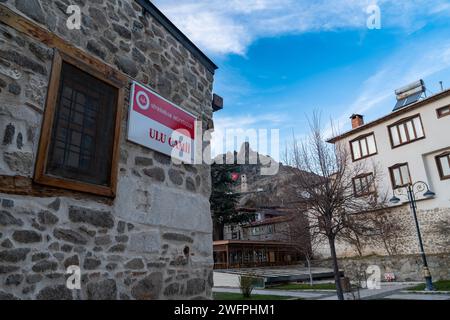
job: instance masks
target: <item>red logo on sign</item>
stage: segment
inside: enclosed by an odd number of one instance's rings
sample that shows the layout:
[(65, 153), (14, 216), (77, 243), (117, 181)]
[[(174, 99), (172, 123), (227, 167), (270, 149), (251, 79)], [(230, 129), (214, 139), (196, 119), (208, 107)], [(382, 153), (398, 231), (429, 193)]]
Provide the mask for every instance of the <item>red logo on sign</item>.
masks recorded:
[(149, 103), (149, 100), (147, 96), (145, 95), (141, 95), (139, 98), (139, 102), (141, 105), (145, 105)]
[(155, 121), (156, 121), (173, 130), (182, 130), (193, 139), (195, 134), (195, 117), (180, 109), (174, 105), (148, 89), (138, 84), (135, 84), (133, 102), (133, 110)]

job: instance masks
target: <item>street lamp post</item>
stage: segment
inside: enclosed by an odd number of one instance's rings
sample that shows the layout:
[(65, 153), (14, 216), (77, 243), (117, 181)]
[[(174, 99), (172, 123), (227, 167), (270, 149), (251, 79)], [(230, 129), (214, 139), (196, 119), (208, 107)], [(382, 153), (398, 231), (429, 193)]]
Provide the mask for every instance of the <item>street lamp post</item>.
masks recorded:
[[(422, 195), (428, 198), (434, 197), (435, 193), (431, 191), (426, 183), (422, 181), (419, 181), (414, 184), (410, 183), (406, 186), (396, 189), (399, 194), (402, 195), (404, 194), (402, 190), (406, 191), (406, 192), (415, 223), (419, 244), (421, 256), (423, 261), (423, 272), (426, 283), (426, 291), (433, 291), (432, 277), (428, 265), (426, 255), (424, 250), (420, 228), (419, 223), (417, 217), (417, 213), (416, 194), (422, 192), (425, 190), (427, 191)], [(395, 196), (394, 190), (393, 192), (393, 196), (390, 201), (395, 204), (400, 202), (399, 198)]]

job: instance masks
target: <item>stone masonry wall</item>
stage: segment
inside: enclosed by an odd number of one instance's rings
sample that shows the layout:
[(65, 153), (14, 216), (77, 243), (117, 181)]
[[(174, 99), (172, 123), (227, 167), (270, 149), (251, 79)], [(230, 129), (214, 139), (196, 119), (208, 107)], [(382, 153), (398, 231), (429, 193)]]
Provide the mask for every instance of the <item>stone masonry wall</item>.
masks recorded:
[[(375, 265), (380, 267), (382, 280), (384, 281), (384, 273), (394, 273), (397, 281), (423, 281), (423, 264), (420, 255), (399, 255), (397, 256), (372, 256), (345, 258), (339, 259), (339, 264), (340, 270), (344, 271), (344, 275), (353, 280), (358, 280), (357, 274), (366, 270), (368, 266)], [(442, 253), (440, 254), (428, 254), (427, 259), (432, 276), (434, 281), (441, 280), (448, 280), (450, 277), (450, 253)], [(313, 265), (317, 267), (322, 267), (331, 268), (332, 264), (331, 259), (313, 261)]]
[[(172, 165), (170, 158), (126, 141), (126, 133), (128, 100), (124, 103), (117, 196), (114, 200), (74, 193), (42, 197), (12, 194), (0, 194), (0, 299), (198, 299), (211, 298), (212, 278), (212, 227), (209, 204), (211, 184), (209, 166)], [(162, 27), (133, 0), (58, 0), (54, 1), (22, 0), (0, 0), (0, 4), (20, 12), (76, 46), (126, 73), (129, 77), (150, 86), (161, 95), (197, 115), (207, 123), (212, 117), (211, 102), (213, 75)], [(53, 55), (53, 50), (27, 36), (0, 23), (0, 179), (11, 176), (32, 178)], [(83, 16), (81, 30), (66, 30), (66, 9), (69, 4), (81, 5)], [(81, 266), (82, 290), (66, 289), (66, 268), (69, 264)]]
[[(400, 206), (388, 213), (397, 217), (403, 228), (397, 239), (392, 245), (395, 246), (396, 252), (390, 255), (387, 252), (382, 243), (363, 246), (362, 257), (358, 256), (356, 248), (341, 241), (336, 241), (336, 248), (340, 267), (346, 275), (353, 279), (360, 270), (364, 270), (370, 265), (376, 265), (380, 267), (382, 275), (387, 272), (394, 272), (397, 281), (423, 281), (423, 275), (422, 271), (423, 263), (419, 251), (418, 240), (413, 218), (408, 206)], [(418, 210), (418, 217), (424, 246), (430, 270), (434, 280), (445, 280), (450, 278), (450, 235), (448, 231), (438, 229), (440, 225), (450, 222), (450, 208), (437, 208), (433, 210)], [(317, 255), (316, 266), (331, 267), (331, 263), (328, 244), (324, 243), (319, 249), (321, 255)]]
[[(450, 236), (449, 232), (438, 228), (446, 223), (450, 225), (450, 208), (436, 208), (431, 210), (418, 210), (417, 215), (420, 227), (425, 252), (431, 254), (447, 253), (450, 252)], [(396, 219), (401, 226), (401, 232), (397, 235), (397, 239), (391, 243), (391, 247), (395, 248), (394, 254), (402, 255), (417, 254), (419, 251), (419, 247), (416, 229), (413, 218), (408, 205), (397, 207), (390, 211), (387, 215)], [(368, 241), (363, 247), (363, 256), (369, 256), (374, 255), (385, 256), (389, 254), (381, 241)], [(356, 248), (345, 242), (341, 241), (336, 241), (336, 248), (338, 257), (354, 257), (358, 256)], [(329, 246), (325, 240), (318, 249), (319, 256), (325, 257), (329, 257)]]

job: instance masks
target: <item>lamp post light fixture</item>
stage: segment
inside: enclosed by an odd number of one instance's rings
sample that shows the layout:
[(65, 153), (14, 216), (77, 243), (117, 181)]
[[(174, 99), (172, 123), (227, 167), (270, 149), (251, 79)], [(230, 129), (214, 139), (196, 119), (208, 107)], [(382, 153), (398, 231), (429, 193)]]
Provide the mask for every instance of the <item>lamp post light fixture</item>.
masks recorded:
[(404, 186), (398, 188), (393, 191), (393, 196), (390, 200), (390, 202), (396, 204), (401, 201), (395, 194), (395, 190), (400, 195), (407, 195), (409, 204), (414, 218), (418, 239), (422, 258), (423, 262), (423, 272), (426, 283), (426, 291), (433, 291), (432, 277), (429, 269), (426, 256), (423, 245), (419, 224), (417, 217), (417, 212), (416, 195), (426, 190), (422, 195), (427, 198), (431, 198), (435, 196), (435, 193), (430, 190), (428, 184), (422, 181), (419, 181), (414, 183), (409, 183), (408, 185)]

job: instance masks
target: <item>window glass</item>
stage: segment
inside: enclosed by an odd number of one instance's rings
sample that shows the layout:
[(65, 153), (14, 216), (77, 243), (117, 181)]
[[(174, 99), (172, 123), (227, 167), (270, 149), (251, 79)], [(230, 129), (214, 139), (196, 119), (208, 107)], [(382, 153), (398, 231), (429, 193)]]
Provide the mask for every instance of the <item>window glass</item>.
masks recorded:
[(363, 196), (375, 191), (375, 190), (372, 184), (373, 180), (373, 174), (371, 173), (366, 175), (359, 177), (354, 178), (353, 180), (355, 196)]
[(400, 144), (400, 137), (399, 139), (398, 131), (396, 126), (390, 128), (392, 140), (393, 141), (393, 145), (396, 146)]
[(400, 134), (401, 143), (404, 143), (408, 141), (407, 137), (406, 132), (405, 126), (403, 124), (399, 126), (399, 130)]
[(425, 136), (422, 126), (421, 120), (419, 116), (405, 120), (400, 123), (394, 125), (389, 128), (389, 132), (391, 137), (393, 148), (419, 139)]
[(359, 145), (359, 141), (354, 141), (353, 143), (352, 141), (352, 146), (354, 158), (357, 159), (361, 158), (361, 154)]
[(368, 154), (368, 150), (367, 146), (366, 139), (362, 139), (360, 140), (361, 146), (361, 153), (363, 157), (367, 156)]
[(117, 101), (117, 89), (75, 67), (64, 62), (62, 66), (60, 86), (55, 111), (48, 160), (45, 173), (52, 176), (69, 179), (102, 186), (109, 186), (110, 182), (115, 124), (115, 117)]
[(366, 193), (368, 188), (366, 177), (364, 177), (360, 179), (360, 185), (361, 193)]
[(357, 160), (373, 155), (377, 153), (376, 143), (375, 142), (375, 138), (373, 134), (371, 134), (362, 137), (356, 140), (351, 142), (352, 153), (353, 155), (353, 160)]
[(407, 125), (408, 135), (409, 135), (409, 139), (414, 139), (416, 138), (413, 125), (413, 122), (409, 121), (406, 125)]
[(361, 179), (357, 178), (359, 179), (355, 179), (355, 190), (357, 194), (360, 194), (362, 190), (361, 185)]
[(373, 135), (367, 137), (367, 142), (369, 150), (369, 154), (373, 154), (377, 152), (376, 147), (375, 139)]
[(445, 176), (450, 176), (450, 155), (446, 155), (448, 156), (441, 157), (439, 158), (442, 171), (442, 174)]
[(393, 170), (394, 176), (395, 185), (398, 186), (402, 185), (402, 183), (403, 185), (400, 171), (401, 170), (397, 168)]
[(410, 182), (408, 166), (405, 165), (400, 168), (401, 172), (401, 173), (403, 184), (406, 184)]
[(443, 117), (449, 115), (450, 115), (450, 106), (446, 106), (448, 107), (445, 107), (438, 109), (438, 113), (439, 117)]
[(414, 126), (416, 130), (417, 136), (417, 138), (421, 138), (424, 137), (424, 133), (422, 128), (422, 124), (420, 118), (418, 117), (414, 119)]
[(409, 169), (407, 164), (403, 164), (405, 165), (400, 165), (392, 167), (388, 170), (390, 170), (393, 186), (393, 188), (404, 186), (409, 183), (410, 183), (410, 176)]

